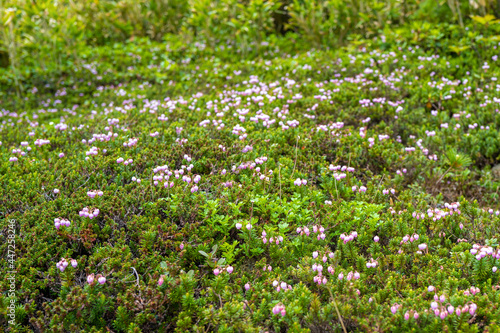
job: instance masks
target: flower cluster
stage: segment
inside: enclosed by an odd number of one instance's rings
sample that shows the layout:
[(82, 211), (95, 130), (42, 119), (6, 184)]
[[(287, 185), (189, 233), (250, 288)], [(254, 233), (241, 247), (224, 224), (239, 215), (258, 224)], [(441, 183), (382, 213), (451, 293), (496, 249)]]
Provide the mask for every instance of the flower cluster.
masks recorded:
[[(69, 264), (67, 260), (64, 258), (62, 258), (56, 265), (56, 266), (61, 272), (65, 272), (64, 271)], [(71, 266), (74, 268), (78, 267), (77, 266), (77, 262), (75, 259), (71, 259), (70, 257), (69, 261), (71, 262)]]
[(286, 314), (286, 310), (284, 305), (280, 304), (278, 304), (273, 307), (272, 311), (274, 315), (279, 315), (280, 313), (283, 318)]
[(344, 233), (343, 232), (340, 236), (340, 239), (343, 240), (344, 244), (349, 243), (347, 242), (353, 241), (356, 237), (357, 239), (358, 233), (355, 231), (354, 231), (347, 235)]
[(69, 227), (71, 224), (71, 222), (67, 219), (55, 218), (54, 220), (54, 224), (57, 230), (59, 230), (60, 227), (63, 226)]
[(93, 191), (88, 191), (87, 194), (90, 198), (93, 198), (97, 196), (98, 194), (98, 196), (102, 196), (103, 195), (103, 191), (99, 190), (91, 190)]
[(307, 184), (307, 180), (306, 179), (302, 179), (298, 178), (294, 181), (294, 185), (299, 186), (305, 186)]
[(493, 247), (489, 246), (482, 246), (478, 244), (474, 244), (471, 250), (470, 251), (471, 254), (475, 255), (476, 259), (479, 260), (487, 256), (490, 256), (496, 259), (500, 259), (500, 250), (494, 250)]
[(474, 315), (477, 309), (477, 305), (475, 303), (471, 302), (462, 306), (455, 307), (448, 302), (447, 306), (440, 305), (436, 302), (432, 302), (430, 306), (430, 311), (435, 314), (435, 316), (443, 320), (444, 319), (451, 315), (455, 314), (460, 317), (462, 313), (468, 313), (472, 316)]
[(226, 266), (228, 267), (224, 267), (220, 268), (218, 267), (213, 270), (214, 275), (216, 275), (216, 276), (225, 271), (229, 274), (231, 274), (233, 272), (234, 268), (231, 266)]
[(93, 273), (88, 276), (87, 277), (87, 283), (91, 285), (94, 285), (95, 283), (95, 281), (97, 278), (97, 282), (102, 285), (106, 282), (106, 277), (100, 274), (97, 274), (95, 277), (94, 273)]
[(100, 210), (96, 208), (91, 210), (87, 207), (84, 207), (79, 213), (80, 216), (83, 217), (88, 217), (91, 219), (98, 216), (100, 212)]
[(268, 240), (267, 238), (267, 234), (265, 230), (262, 231), (262, 235), (261, 237), (264, 244), (266, 244), (269, 240), (269, 244), (274, 244), (278, 245), (283, 242), (284, 239), (282, 235), (273, 237), (272, 235)]

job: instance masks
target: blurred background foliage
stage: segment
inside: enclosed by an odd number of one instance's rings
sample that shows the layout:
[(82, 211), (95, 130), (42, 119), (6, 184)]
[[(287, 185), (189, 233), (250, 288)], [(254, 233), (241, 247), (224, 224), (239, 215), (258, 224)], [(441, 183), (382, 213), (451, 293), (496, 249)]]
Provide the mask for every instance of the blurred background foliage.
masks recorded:
[(29, 77), (32, 72), (56, 72), (82, 62), (79, 56), (82, 47), (106, 45), (145, 37), (155, 41), (162, 41), (169, 35), (181, 36), (186, 44), (199, 40), (212, 48), (218, 43), (236, 43), (245, 50), (253, 46), (257, 51), (264, 40), (272, 35), (280, 36), (293, 33), (309, 47), (333, 47), (345, 45), (347, 40), (354, 40), (359, 37), (368, 38), (375, 37), (388, 27), (411, 26), (411, 32), (417, 35), (423, 30), (429, 30), (435, 24), (455, 24), (461, 27), (474, 19), (482, 25), (496, 22), (500, 9), (500, 1), (493, 0), (280, 0), (79, 0), (0, 0), (0, 68), (8, 69), (6, 73), (21, 91), (20, 81)]

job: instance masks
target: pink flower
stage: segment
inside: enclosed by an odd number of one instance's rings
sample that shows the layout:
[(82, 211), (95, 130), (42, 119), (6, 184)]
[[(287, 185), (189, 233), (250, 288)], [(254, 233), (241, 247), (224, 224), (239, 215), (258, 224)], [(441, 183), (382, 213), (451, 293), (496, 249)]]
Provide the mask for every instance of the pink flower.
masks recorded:
[(102, 285), (103, 284), (106, 282), (106, 278), (104, 276), (100, 276), (98, 279), (98, 283)]
[(226, 269), (229, 274), (231, 274), (233, 271), (233, 267), (232, 266), (228, 266)]
[(216, 267), (213, 271), (214, 275), (216, 275), (217, 276), (220, 272), (221, 271), (217, 268)]
[(279, 304), (275, 306), (274, 306), (272, 310), (273, 314), (276, 315), (280, 314), (284, 317), (286, 314), (286, 310), (284, 305), (280, 304)]
[(87, 276), (87, 283), (91, 284), (91, 286), (94, 282), (94, 274), (90, 274), (92, 275)]
[(158, 286), (160, 286), (164, 283), (164, 279), (163, 275), (161, 275), (158, 281)]

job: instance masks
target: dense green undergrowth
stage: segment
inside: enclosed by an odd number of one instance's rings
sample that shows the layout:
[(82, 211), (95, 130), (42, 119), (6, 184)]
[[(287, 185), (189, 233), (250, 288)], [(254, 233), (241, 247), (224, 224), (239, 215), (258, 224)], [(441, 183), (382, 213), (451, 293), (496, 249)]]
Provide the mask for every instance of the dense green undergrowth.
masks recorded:
[[(0, 143), (0, 225), (2, 237), (15, 240), (15, 256), (8, 256), (8, 242), (0, 244), (2, 271), (15, 271), (15, 298), (9, 296), (10, 281), (0, 281), (1, 327), (14, 332), (208, 332), (315, 332), (378, 331), (382, 332), (499, 331), (498, 229), (500, 225), (499, 180), (492, 169), (500, 160), (500, 108), (497, 25), (471, 21), (463, 28), (453, 24), (413, 24), (381, 30), (375, 38), (353, 37), (344, 48), (313, 48), (309, 39), (299, 34), (264, 36), (260, 43), (194, 41), (188, 44), (180, 36), (167, 35), (162, 42), (140, 37), (123, 43), (81, 47), (77, 61), (55, 68), (35, 69), (23, 79), (21, 92), (12, 75), (2, 76)], [(16, 300), (13, 322), (8, 307), (12, 299)]]

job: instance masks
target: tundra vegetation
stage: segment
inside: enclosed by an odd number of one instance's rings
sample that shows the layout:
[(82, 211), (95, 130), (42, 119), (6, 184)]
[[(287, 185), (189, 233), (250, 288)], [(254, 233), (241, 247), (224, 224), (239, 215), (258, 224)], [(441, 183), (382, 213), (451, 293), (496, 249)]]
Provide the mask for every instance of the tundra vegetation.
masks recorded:
[[(15, 270), (15, 321), (9, 317), (9, 280), (0, 280), (0, 326), (11, 332), (457, 332), (500, 332), (500, 249), (497, 236), (500, 229), (500, 126), (499, 5), (497, 1), (373, 0), (93, 0), (0, 0), (0, 245), (2, 273)], [(7, 229), (15, 227), (15, 257), (8, 256)]]

